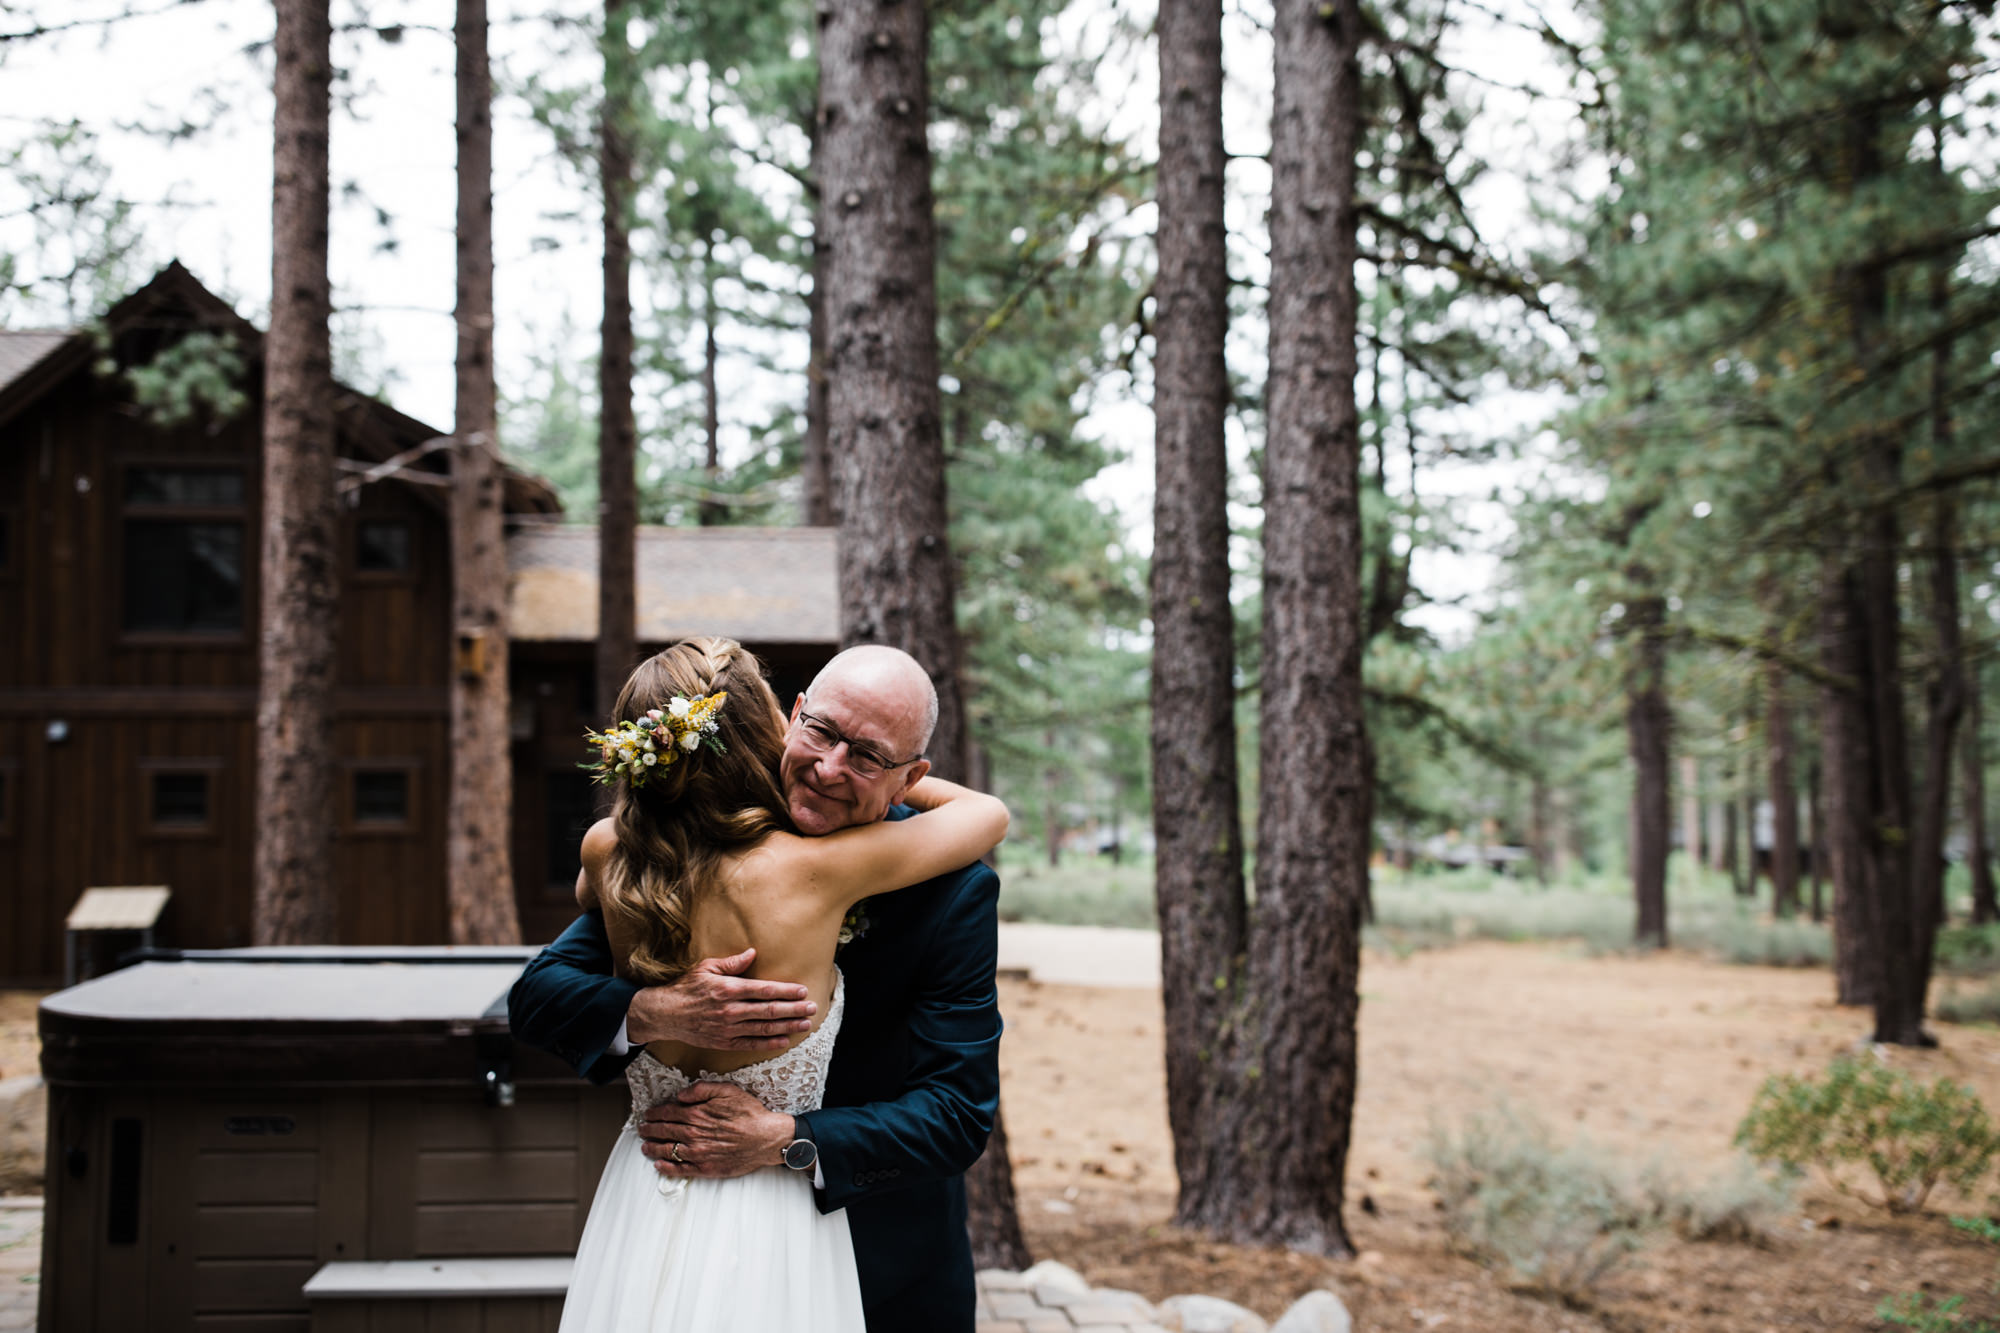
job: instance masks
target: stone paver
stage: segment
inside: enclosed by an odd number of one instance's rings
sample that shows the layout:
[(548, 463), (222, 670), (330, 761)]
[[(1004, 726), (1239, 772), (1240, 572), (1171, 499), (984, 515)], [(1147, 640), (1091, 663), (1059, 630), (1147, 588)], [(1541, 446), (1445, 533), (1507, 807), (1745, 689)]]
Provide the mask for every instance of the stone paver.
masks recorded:
[[(1092, 1287), (1074, 1270), (1053, 1260), (1040, 1262), (1024, 1274), (988, 1269), (977, 1274), (979, 1312), (975, 1333), (1265, 1333), (1267, 1322), (1247, 1309), (1204, 1295), (1175, 1296), (1155, 1306), (1133, 1291)], [(1296, 1302), (1279, 1323), (1285, 1333), (1351, 1333), (1347, 1312), (1335, 1293), (1319, 1290)]]
[(0, 1197), (0, 1333), (33, 1333), (37, 1318), (42, 1220), (42, 1200), (38, 1197)]

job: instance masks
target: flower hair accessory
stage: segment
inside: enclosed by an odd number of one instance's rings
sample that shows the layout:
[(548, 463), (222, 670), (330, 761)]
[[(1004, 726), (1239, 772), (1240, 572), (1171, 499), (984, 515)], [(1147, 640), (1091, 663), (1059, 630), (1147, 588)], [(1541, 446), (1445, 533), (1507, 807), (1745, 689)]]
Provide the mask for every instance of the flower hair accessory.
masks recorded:
[(691, 699), (676, 694), (665, 709), (651, 709), (636, 720), (619, 722), (604, 732), (585, 732), (585, 742), (597, 751), (597, 759), (577, 765), (592, 774), (594, 781), (608, 786), (621, 778), (634, 788), (642, 787), (648, 778), (673, 766), (684, 756), (704, 748), (721, 755), (727, 750), (719, 735), (718, 717), (728, 692), (719, 692)]

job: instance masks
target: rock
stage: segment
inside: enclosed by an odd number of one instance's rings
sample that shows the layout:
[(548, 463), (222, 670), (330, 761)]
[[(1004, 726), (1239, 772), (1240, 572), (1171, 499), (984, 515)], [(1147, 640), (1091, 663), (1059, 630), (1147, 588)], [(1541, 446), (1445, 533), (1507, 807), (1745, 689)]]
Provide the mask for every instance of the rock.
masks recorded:
[(1028, 1290), (1031, 1285), (1023, 1274), (1009, 1270), (999, 1269), (986, 1269), (977, 1271), (976, 1278), (977, 1287), (983, 1291), (1015, 1291)]
[(28, 1075), (0, 1081), (0, 1195), (41, 1193), (44, 1181), (44, 1158), (47, 1134), (47, 1093), (40, 1076)]
[(1157, 1306), (1157, 1322), (1175, 1333), (1268, 1333), (1267, 1323), (1252, 1311), (1219, 1298), (1202, 1295), (1179, 1295), (1168, 1298)]
[(1352, 1333), (1351, 1316), (1338, 1296), (1326, 1289), (1308, 1293), (1293, 1304), (1271, 1328), (1270, 1333)]
[(1088, 1282), (1074, 1270), (1054, 1260), (1046, 1260), (1036, 1263), (1022, 1274), (1025, 1285), (1033, 1289), (1049, 1288), (1062, 1292), (1076, 1294), (1088, 1293), (1090, 1289)]

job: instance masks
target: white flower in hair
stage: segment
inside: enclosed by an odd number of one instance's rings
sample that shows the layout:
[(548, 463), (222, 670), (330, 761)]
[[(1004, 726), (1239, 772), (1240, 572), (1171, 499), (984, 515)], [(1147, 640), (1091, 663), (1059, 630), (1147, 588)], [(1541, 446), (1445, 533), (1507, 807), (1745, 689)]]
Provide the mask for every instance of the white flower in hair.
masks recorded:
[(681, 748), (691, 753), (701, 745), (703, 733), (696, 731), (690, 731), (680, 737)]
[(672, 717), (679, 719), (686, 718), (692, 706), (690, 700), (683, 696), (675, 696), (670, 701), (668, 710)]
[(648, 749), (650, 751), (643, 756), (643, 764), (647, 766), (653, 766), (657, 764), (658, 760), (657, 754), (650, 752), (651, 748), (649, 744)]

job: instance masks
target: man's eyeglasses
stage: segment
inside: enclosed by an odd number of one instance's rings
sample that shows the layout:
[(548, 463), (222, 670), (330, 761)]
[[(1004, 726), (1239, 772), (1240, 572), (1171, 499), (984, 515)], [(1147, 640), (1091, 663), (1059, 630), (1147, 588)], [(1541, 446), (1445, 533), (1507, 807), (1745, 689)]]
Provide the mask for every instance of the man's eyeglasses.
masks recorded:
[(911, 764), (922, 757), (921, 753), (902, 760), (891, 760), (869, 745), (846, 736), (826, 720), (801, 709), (798, 720), (802, 736), (810, 747), (821, 752), (830, 752), (844, 743), (847, 747), (848, 767), (858, 775), (868, 778), (877, 777), (890, 770)]

